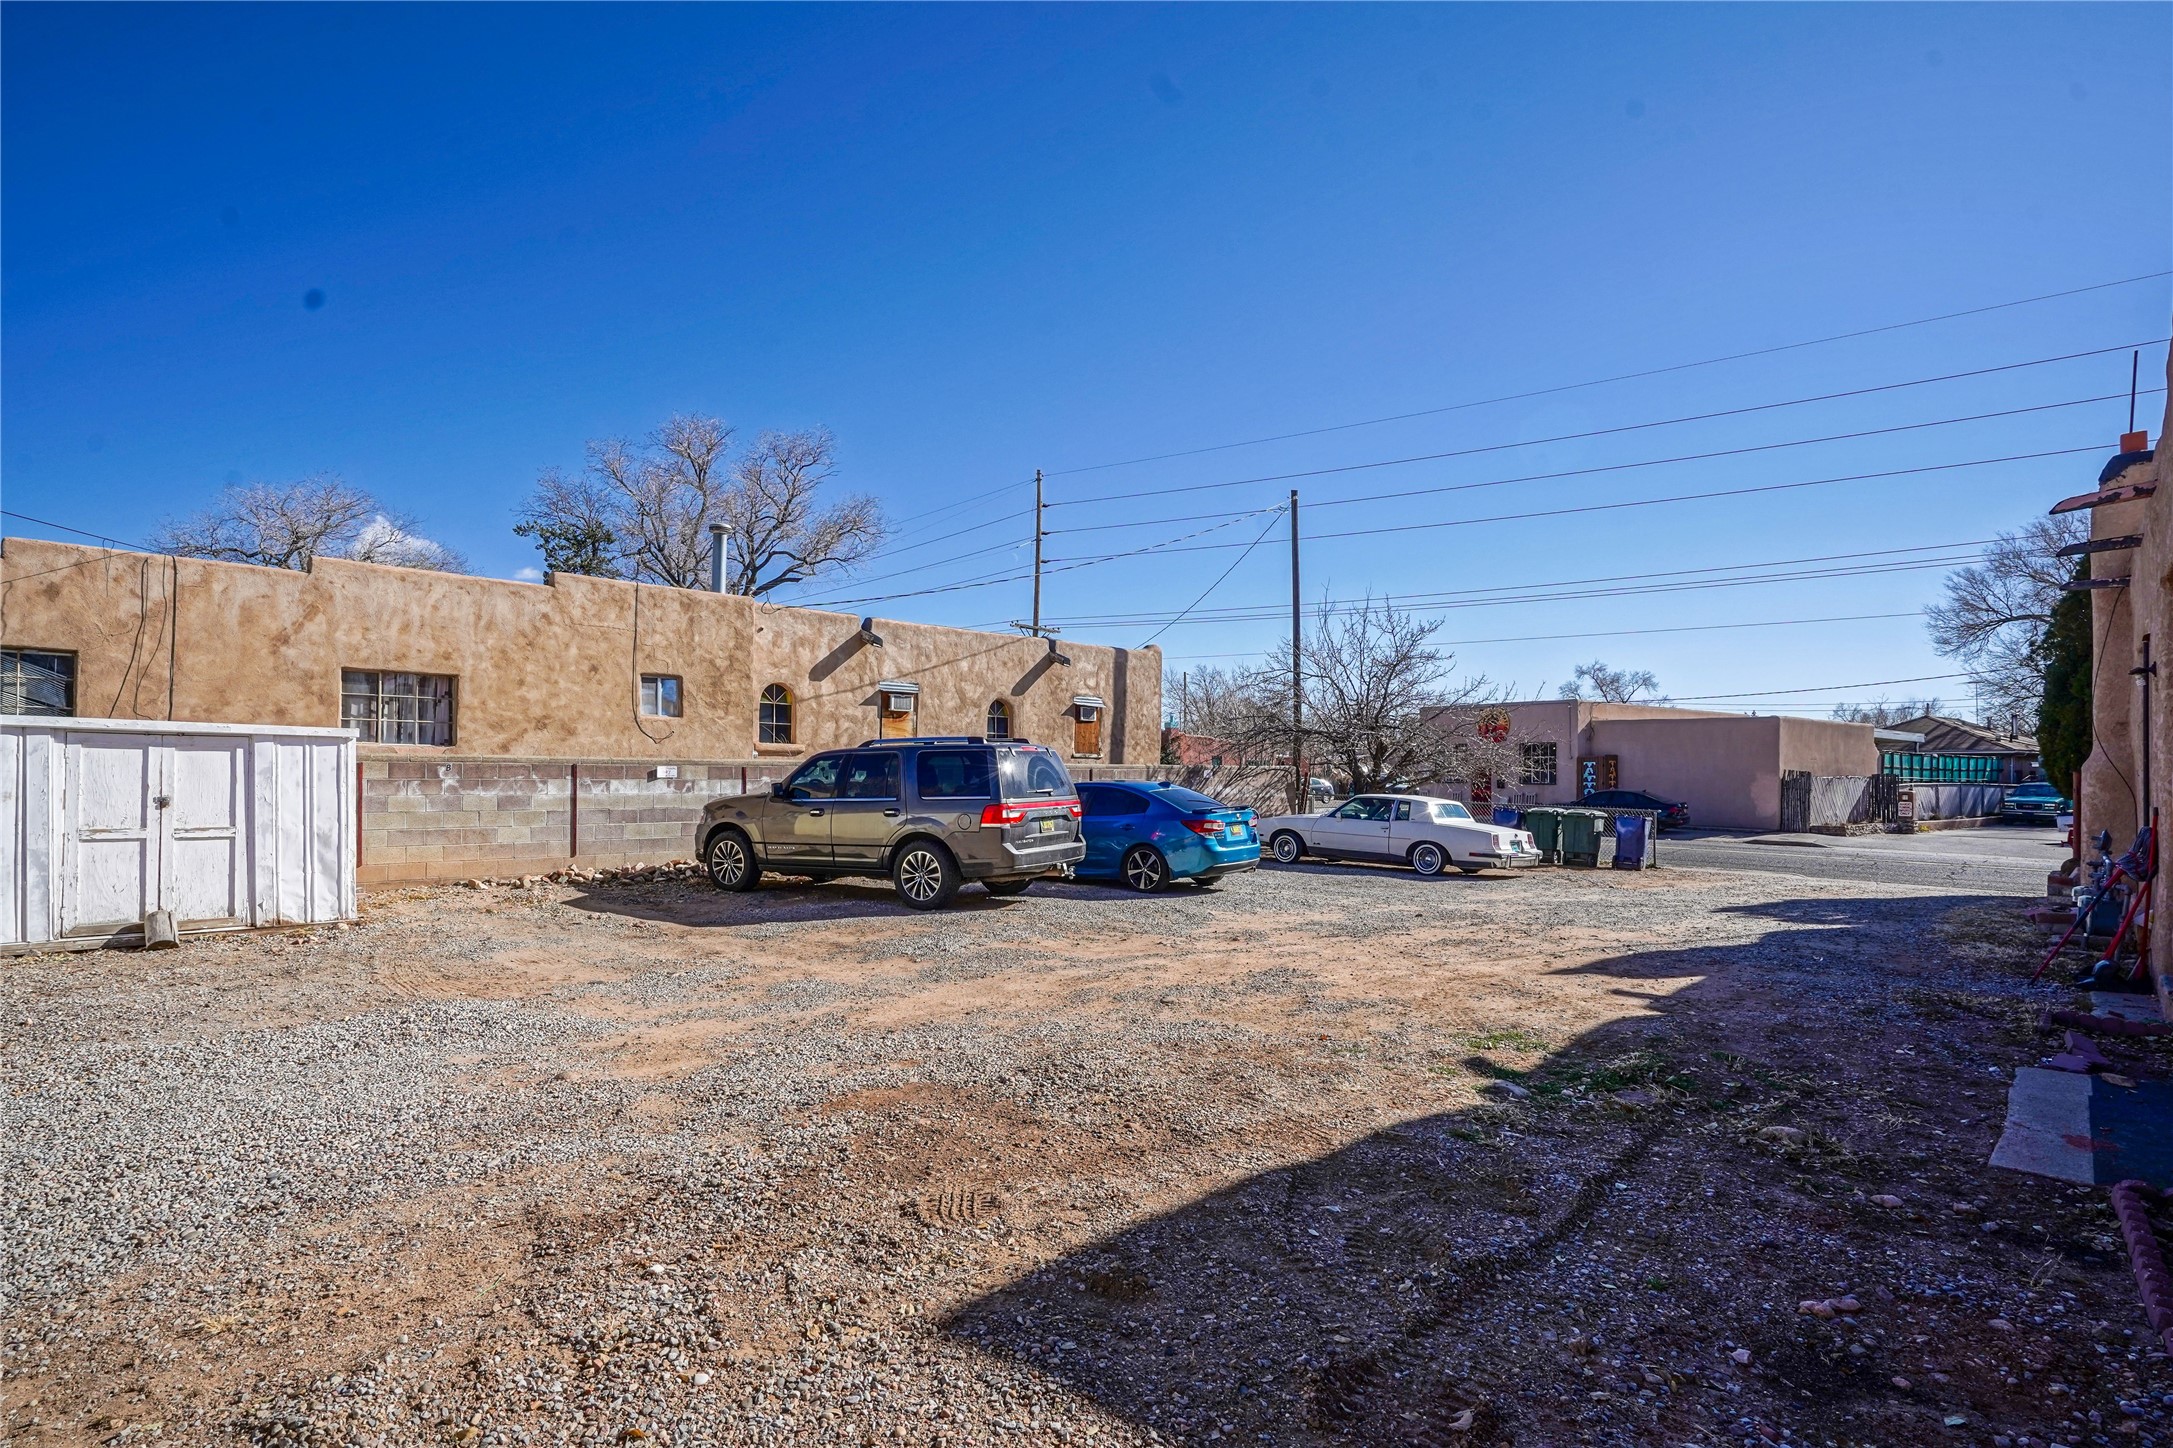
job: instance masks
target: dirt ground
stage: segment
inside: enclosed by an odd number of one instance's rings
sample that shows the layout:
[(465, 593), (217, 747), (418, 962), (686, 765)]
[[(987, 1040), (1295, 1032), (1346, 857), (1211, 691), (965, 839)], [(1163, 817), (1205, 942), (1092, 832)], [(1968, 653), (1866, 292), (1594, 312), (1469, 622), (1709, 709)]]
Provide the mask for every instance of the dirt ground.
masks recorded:
[(690, 881), (382, 892), (355, 928), (197, 941), (176, 954), (51, 956), (3, 962), (6, 1432), (17, 1443), (483, 1443), (2053, 1444), (2167, 1442), (2173, 1377), (2149, 1336), (2103, 1194), (1989, 1170), (2010, 1072), (2043, 1054), (2033, 1010), (2070, 992), (2025, 984), (2035, 940), (2012, 899), (1771, 873), (1552, 871), (1427, 881), (1386, 869), (1297, 866), (1149, 898), (1069, 884), (918, 916), (872, 885), (771, 886), (739, 897)]

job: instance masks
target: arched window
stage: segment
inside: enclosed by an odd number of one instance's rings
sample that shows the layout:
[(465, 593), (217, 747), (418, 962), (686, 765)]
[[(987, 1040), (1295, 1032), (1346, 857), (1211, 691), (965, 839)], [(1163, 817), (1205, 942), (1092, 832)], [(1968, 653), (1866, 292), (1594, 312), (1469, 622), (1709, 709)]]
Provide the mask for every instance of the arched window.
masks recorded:
[(1012, 714), (1010, 706), (1002, 699), (991, 701), (986, 714), (985, 737), (992, 740), (1005, 740), (1012, 738)]
[(758, 742), (764, 744), (791, 744), (794, 738), (793, 701), (790, 691), (780, 684), (772, 684), (764, 689), (760, 697)]

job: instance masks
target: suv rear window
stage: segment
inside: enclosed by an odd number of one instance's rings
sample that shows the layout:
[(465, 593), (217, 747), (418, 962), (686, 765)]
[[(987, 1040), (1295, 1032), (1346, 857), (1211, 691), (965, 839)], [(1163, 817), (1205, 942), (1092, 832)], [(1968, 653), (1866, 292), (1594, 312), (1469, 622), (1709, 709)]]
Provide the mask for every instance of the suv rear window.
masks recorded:
[(993, 751), (985, 749), (946, 750), (930, 749), (919, 752), (916, 768), (917, 791), (922, 799), (992, 799), (996, 797), (995, 782), (992, 776)]
[(1060, 760), (1048, 750), (1036, 748), (998, 751), (999, 771), (1004, 798), (1008, 800), (1067, 799), (1075, 797), (1076, 788)]

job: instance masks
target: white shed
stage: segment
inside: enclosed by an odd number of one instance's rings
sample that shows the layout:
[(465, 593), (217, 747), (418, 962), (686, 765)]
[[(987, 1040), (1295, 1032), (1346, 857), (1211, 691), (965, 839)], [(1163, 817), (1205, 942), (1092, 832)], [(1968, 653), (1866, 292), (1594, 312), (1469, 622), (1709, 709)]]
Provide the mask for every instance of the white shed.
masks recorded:
[(0, 715), (0, 947), (101, 941), (138, 933), (147, 914), (165, 908), (183, 932), (331, 922), (354, 916), (356, 844), (355, 737), (353, 730)]

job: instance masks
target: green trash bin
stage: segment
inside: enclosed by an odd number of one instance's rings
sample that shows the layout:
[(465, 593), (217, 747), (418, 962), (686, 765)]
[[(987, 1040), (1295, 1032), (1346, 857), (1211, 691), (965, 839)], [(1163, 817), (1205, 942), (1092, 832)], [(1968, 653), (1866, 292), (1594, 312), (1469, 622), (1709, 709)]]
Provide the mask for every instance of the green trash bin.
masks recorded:
[(1560, 821), (1562, 811), (1555, 808), (1532, 808), (1524, 811), (1524, 827), (1532, 836), (1543, 861), (1550, 864), (1559, 863)]
[(1560, 812), (1560, 848), (1563, 864), (1596, 867), (1599, 859), (1600, 844), (1607, 817), (1602, 811), (1588, 809), (1566, 809)]

